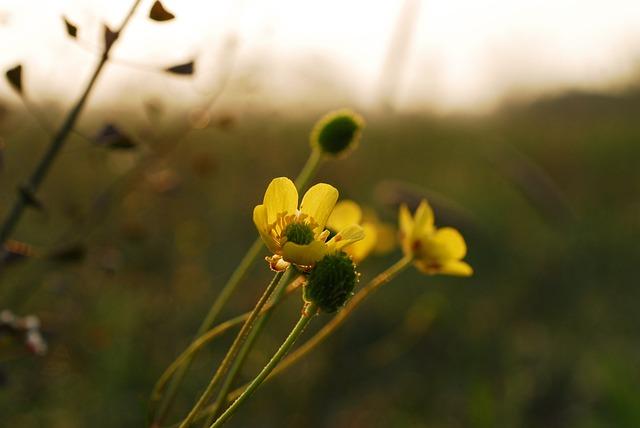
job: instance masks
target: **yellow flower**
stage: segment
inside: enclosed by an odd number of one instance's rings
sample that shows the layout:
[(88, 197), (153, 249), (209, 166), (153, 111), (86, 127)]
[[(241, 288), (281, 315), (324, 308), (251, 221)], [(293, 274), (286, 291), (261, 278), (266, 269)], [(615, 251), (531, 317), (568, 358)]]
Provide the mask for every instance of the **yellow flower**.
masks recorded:
[(444, 274), (460, 276), (470, 276), (473, 272), (471, 266), (461, 260), (466, 255), (466, 244), (461, 234), (454, 228), (446, 227), (437, 229), (434, 225), (434, 217), (433, 212), (426, 200), (422, 200), (413, 218), (405, 204), (400, 207), (399, 222), (403, 251), (407, 256), (411, 256), (415, 259), (414, 263), (418, 269), (427, 274)]
[(351, 256), (354, 262), (358, 263), (365, 259), (375, 247), (377, 242), (377, 229), (374, 223), (362, 221), (363, 215), (362, 211), (358, 204), (350, 200), (343, 200), (336, 204), (327, 222), (327, 229), (334, 234), (353, 224), (357, 224), (361, 225), (365, 235), (364, 239), (356, 242), (344, 249), (347, 254)]
[(267, 247), (274, 255), (267, 258), (272, 269), (280, 271), (285, 269), (292, 263), (304, 269), (309, 269), (328, 252), (337, 251), (350, 244), (364, 238), (363, 229), (355, 224), (347, 225), (335, 236), (327, 242), (330, 232), (324, 228), (338, 198), (338, 191), (332, 186), (322, 183), (314, 185), (306, 192), (298, 210), (298, 193), (293, 182), (284, 176), (271, 181), (265, 193), (263, 203), (254, 208), (253, 219), (262, 239)]
[(372, 252), (376, 255), (383, 255), (389, 253), (394, 250), (397, 244), (397, 231), (396, 227), (379, 219), (375, 211), (371, 209), (365, 209), (363, 212), (363, 223), (370, 223), (376, 231), (376, 242)]

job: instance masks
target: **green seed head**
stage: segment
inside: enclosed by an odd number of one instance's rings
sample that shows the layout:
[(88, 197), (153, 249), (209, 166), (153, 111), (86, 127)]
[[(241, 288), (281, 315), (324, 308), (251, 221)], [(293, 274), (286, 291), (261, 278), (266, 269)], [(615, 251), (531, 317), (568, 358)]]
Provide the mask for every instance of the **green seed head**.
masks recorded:
[(314, 127), (311, 134), (311, 146), (320, 150), (326, 155), (333, 157), (339, 157), (345, 155), (356, 147), (359, 141), (362, 129), (364, 126), (364, 121), (360, 115), (348, 109), (334, 111), (329, 113), (319, 120)]
[(304, 289), (304, 300), (310, 302), (314, 302), (320, 310), (329, 313), (335, 312), (342, 307), (353, 294), (353, 291), (358, 280), (358, 276), (355, 265), (349, 256), (343, 252), (336, 252), (327, 255), (316, 264), (309, 274), (307, 283)]
[(314, 237), (313, 231), (309, 225), (301, 223), (291, 223), (286, 227), (284, 231), (284, 235), (288, 241), (301, 245), (305, 245), (309, 244), (313, 241)]

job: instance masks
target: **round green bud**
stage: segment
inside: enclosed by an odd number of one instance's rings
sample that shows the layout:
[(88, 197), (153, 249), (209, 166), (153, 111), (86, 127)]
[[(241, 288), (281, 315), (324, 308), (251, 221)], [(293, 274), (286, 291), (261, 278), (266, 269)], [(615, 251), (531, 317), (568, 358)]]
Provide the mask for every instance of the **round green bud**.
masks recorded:
[(329, 313), (335, 312), (342, 307), (352, 295), (359, 276), (356, 271), (356, 267), (351, 258), (345, 253), (340, 251), (324, 256), (314, 267), (309, 273), (305, 287), (303, 296), (305, 301), (315, 303), (321, 311)]
[(333, 157), (340, 157), (346, 155), (358, 145), (364, 124), (364, 120), (361, 116), (349, 109), (343, 109), (330, 112), (321, 118), (315, 125), (311, 133), (310, 140), (312, 148), (320, 150), (323, 154)]
[(313, 231), (309, 225), (301, 223), (290, 223), (285, 229), (283, 233), (287, 240), (300, 245), (306, 245), (312, 242), (314, 238), (314, 234)]

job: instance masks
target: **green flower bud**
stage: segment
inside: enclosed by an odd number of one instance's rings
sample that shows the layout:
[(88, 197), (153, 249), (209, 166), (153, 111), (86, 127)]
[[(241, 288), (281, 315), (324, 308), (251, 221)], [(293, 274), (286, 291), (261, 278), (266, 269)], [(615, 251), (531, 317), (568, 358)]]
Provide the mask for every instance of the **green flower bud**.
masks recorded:
[(356, 267), (351, 258), (345, 253), (340, 251), (325, 256), (319, 261), (316, 264), (309, 274), (303, 296), (305, 301), (315, 303), (322, 312), (332, 313), (340, 309), (353, 294), (353, 291), (358, 280), (359, 275), (356, 271)]
[(312, 148), (320, 150), (323, 154), (333, 157), (339, 157), (344, 156), (357, 147), (360, 139), (362, 129), (364, 126), (364, 120), (361, 116), (349, 109), (342, 109), (328, 113), (318, 121), (311, 132), (310, 141)]

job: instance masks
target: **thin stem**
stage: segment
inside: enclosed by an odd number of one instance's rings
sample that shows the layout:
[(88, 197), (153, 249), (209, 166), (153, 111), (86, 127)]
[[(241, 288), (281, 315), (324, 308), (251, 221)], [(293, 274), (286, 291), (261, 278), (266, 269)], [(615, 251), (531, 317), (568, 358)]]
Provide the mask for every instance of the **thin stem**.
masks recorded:
[[(225, 398), (244, 363), (258, 337), (270, 318), (272, 311), (264, 313), (256, 322), (253, 328), (239, 352), (222, 385), (213, 404), (213, 409), (211, 415), (205, 423), (205, 428), (209, 426), (214, 421), (225, 402)], [(288, 281), (282, 281), (282, 285), (275, 290), (273, 294), (273, 299), (274, 303), (279, 302), (283, 296), (283, 293), (288, 289), (283, 285)], [(291, 269), (287, 272), (293, 272)], [(304, 281), (304, 276), (300, 276), (302, 277)]]
[[(289, 355), (275, 369), (269, 378), (274, 377), (294, 364), (309, 353), (323, 341), (327, 337), (332, 334), (367, 297), (381, 286), (394, 278), (399, 273), (405, 269), (413, 260), (409, 257), (404, 257), (383, 272), (378, 275), (360, 290), (327, 324), (311, 338)], [(234, 399), (240, 395), (248, 385), (244, 385), (231, 392), (227, 398), (229, 401)]]
[[(195, 336), (194, 340), (210, 329), (235, 290), (246, 274), (248, 270), (255, 261), (263, 247), (262, 239), (258, 236), (246, 253), (237, 267), (214, 301), (207, 314), (201, 324)], [(154, 426), (160, 426), (168, 414), (175, 399), (178, 390), (193, 360), (193, 355), (183, 362), (183, 364), (176, 372), (172, 379), (158, 408), (149, 407), (150, 416), (155, 415), (155, 419)], [(295, 185), (299, 191), (304, 190), (313, 176), (314, 176), (321, 162), (322, 158), (320, 151), (316, 149), (312, 149), (311, 153), (295, 181)]]
[[(244, 277), (251, 266), (262, 249), (263, 245), (261, 238), (258, 237), (253, 243), (216, 298), (196, 333), (194, 341), (196, 340), (211, 328), (224, 306), (228, 301), (237, 286)], [(182, 361), (182, 365), (178, 369), (172, 379), (160, 404), (154, 426), (160, 426), (169, 411), (184, 377), (192, 362), (195, 353)], [(154, 408), (150, 409), (152, 415), (154, 412)]]
[[(199, 337), (188, 346), (167, 368), (156, 383), (151, 396), (152, 405), (160, 399), (164, 388), (175, 372), (183, 365), (186, 360), (190, 358), (204, 346), (209, 343), (214, 339), (236, 326), (243, 323), (249, 318), (251, 311), (245, 313), (228, 320), (216, 326)], [(292, 282), (286, 288), (286, 294), (280, 297), (286, 297), (299, 288), (300, 285), (304, 282), (305, 278), (301, 275)], [(268, 302), (263, 308), (260, 313), (267, 314), (280, 303), (285, 300), (277, 297), (278, 290), (276, 289), (274, 298), (272, 302)], [(253, 329), (249, 337), (250, 339), (253, 334)]]
[(251, 396), (284, 357), (299, 337), (304, 331), (306, 327), (313, 317), (317, 312), (317, 307), (313, 304), (308, 304), (304, 309), (300, 318), (288, 336), (267, 364), (242, 393), (209, 428), (218, 428), (224, 424), (235, 412), (239, 406)]
[(297, 177), (294, 183), (297, 189), (301, 192), (305, 189), (309, 182), (312, 177), (316, 174), (317, 170), (320, 165), (322, 158), (322, 154), (320, 150), (313, 148), (305, 164), (300, 172)]
[(128, 24), (141, 0), (135, 0), (120, 26), (115, 32), (113, 41), (105, 44), (103, 53), (88, 83), (80, 97), (76, 102), (57, 131), (53, 136), (48, 147), (25, 184), (18, 189), (18, 196), (0, 228), (0, 252), (4, 252), (4, 242), (12, 235), (26, 208), (34, 203), (37, 191), (46, 177), (53, 163), (73, 129), (100, 74), (108, 60), (110, 51), (115, 41)]
[(211, 380), (196, 404), (191, 410), (180, 426), (182, 428), (188, 427), (202, 407), (207, 403), (219, 381), (227, 372), (254, 324), (262, 309), (279, 283), (283, 276), (284, 272), (277, 272), (254, 308), (249, 317), (245, 322)]

